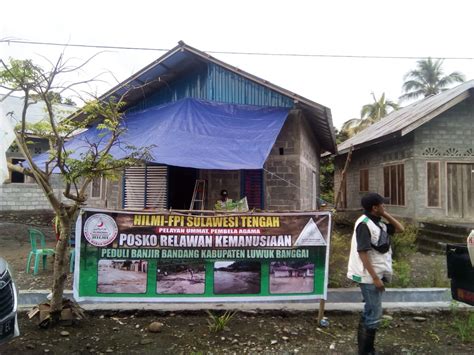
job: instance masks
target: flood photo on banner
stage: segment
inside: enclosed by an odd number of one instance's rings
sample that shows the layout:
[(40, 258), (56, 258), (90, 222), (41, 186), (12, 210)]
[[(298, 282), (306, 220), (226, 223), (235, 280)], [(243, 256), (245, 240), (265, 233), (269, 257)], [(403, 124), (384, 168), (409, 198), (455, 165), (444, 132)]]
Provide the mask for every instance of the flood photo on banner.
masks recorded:
[(192, 262), (184, 263), (181, 261), (167, 261), (157, 263), (157, 277), (156, 292), (159, 294), (204, 294), (205, 288), (205, 267), (204, 263)]
[(311, 293), (314, 289), (314, 264), (307, 260), (303, 260), (301, 261), (278, 261), (270, 263), (270, 293), (274, 294)]
[(256, 294), (260, 293), (261, 273), (261, 263), (252, 261), (222, 261), (214, 263), (214, 294)]
[(139, 294), (146, 293), (147, 277), (148, 265), (147, 261), (141, 260), (125, 260), (103, 259), (98, 261), (98, 274), (97, 293), (132, 293)]

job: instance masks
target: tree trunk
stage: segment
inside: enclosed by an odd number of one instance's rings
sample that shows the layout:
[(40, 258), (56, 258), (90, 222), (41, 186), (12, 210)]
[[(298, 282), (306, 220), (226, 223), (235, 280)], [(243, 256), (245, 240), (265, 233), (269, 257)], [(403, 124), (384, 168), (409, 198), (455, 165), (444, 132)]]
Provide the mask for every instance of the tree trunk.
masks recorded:
[(53, 281), (51, 305), (51, 318), (54, 324), (59, 321), (62, 308), (63, 295), (68, 269), (69, 244), (71, 225), (71, 219), (64, 211), (59, 218), (59, 227), (60, 235), (55, 250)]

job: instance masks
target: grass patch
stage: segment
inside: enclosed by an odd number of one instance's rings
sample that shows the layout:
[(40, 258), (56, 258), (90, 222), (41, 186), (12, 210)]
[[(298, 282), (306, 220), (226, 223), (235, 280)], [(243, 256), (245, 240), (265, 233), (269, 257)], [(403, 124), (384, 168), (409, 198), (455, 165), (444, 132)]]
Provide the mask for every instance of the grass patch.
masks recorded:
[(459, 302), (453, 301), (451, 305), (451, 310), (453, 318), (452, 326), (456, 334), (460, 340), (464, 343), (473, 342), (474, 340), (474, 312), (461, 312), (459, 309)]
[(208, 316), (207, 323), (208, 321), (208, 326), (210, 331), (216, 333), (221, 331), (225, 329), (230, 321), (235, 315), (238, 311), (227, 311), (223, 314), (219, 316), (214, 314), (209, 311), (207, 311)]

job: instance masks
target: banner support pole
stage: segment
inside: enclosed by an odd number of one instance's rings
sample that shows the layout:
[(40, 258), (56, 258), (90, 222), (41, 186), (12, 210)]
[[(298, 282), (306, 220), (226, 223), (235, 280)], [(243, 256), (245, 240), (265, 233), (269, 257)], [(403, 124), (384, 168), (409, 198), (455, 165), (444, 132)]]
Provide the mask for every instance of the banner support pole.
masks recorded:
[(319, 326), (322, 320), (324, 316), (325, 305), (325, 301), (324, 299), (320, 299), (319, 304), (318, 318), (317, 321)]

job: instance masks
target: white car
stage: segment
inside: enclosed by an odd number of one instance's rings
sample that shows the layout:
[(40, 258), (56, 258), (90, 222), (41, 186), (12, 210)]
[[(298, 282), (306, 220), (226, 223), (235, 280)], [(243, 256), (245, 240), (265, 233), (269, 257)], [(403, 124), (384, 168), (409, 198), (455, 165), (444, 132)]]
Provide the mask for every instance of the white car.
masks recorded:
[(4, 259), (0, 257), (0, 344), (6, 342), (12, 338), (19, 335), (19, 332), (17, 320), (17, 293), (13, 279), (7, 263)]

